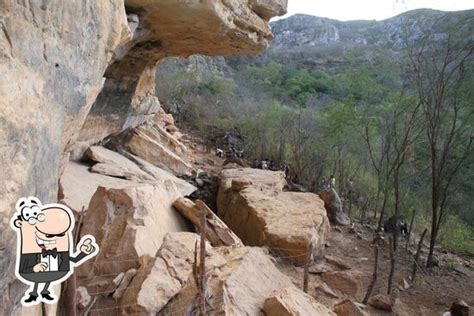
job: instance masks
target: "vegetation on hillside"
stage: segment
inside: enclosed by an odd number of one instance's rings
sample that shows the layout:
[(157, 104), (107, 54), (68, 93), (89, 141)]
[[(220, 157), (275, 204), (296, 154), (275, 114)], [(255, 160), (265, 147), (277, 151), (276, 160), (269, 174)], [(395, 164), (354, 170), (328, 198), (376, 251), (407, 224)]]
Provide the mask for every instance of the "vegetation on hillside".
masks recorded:
[[(337, 71), (328, 71), (296, 61), (283, 63), (276, 59), (261, 58), (252, 62), (231, 60), (221, 72), (207, 73), (180, 59), (169, 60), (161, 67), (159, 76), (168, 80), (158, 82), (157, 90), (164, 105), (175, 114), (182, 125), (195, 131), (214, 145), (221, 145), (213, 134), (237, 130), (244, 140), (242, 146), (249, 160), (269, 158), (278, 165), (289, 164), (292, 175), (297, 174), (302, 183), (311, 190), (319, 190), (324, 176), (335, 175), (337, 189), (346, 200), (350, 198), (354, 202), (353, 216), (360, 216), (361, 209), (365, 207), (365, 220), (380, 225), (382, 219), (394, 214), (404, 215), (408, 220), (415, 209), (415, 229), (431, 228), (432, 249), (437, 238), (445, 246), (454, 250), (474, 253), (474, 205), (472, 196), (474, 179), (474, 153), (472, 146), (474, 127), (474, 72), (474, 58), (472, 37), (473, 17), (455, 25), (447, 24), (442, 37), (430, 32), (430, 25), (423, 21), (425, 28), (421, 37), (412, 38), (406, 29), (404, 46), (395, 52), (375, 46), (370, 46), (370, 59), (367, 58), (367, 49), (352, 49), (344, 52), (344, 67)], [(349, 198), (347, 186), (350, 179), (354, 180), (355, 192)], [(443, 23), (441, 17), (432, 23)]]

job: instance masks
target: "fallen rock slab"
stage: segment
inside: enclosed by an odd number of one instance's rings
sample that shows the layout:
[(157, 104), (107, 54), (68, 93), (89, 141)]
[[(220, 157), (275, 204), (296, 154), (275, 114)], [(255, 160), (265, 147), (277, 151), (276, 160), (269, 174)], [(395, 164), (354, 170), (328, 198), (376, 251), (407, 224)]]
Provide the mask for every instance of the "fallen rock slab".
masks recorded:
[[(319, 306), (313, 299), (294, 287), (290, 279), (281, 273), (275, 266), (272, 260), (262, 248), (240, 247), (226, 247), (212, 248), (207, 242), (206, 247), (206, 287), (208, 310), (212, 310), (213, 314), (242, 315), (258, 315), (264, 306), (266, 299), (276, 294), (278, 290), (287, 288), (294, 302), (303, 303), (314, 308)], [(197, 312), (197, 292), (196, 282), (193, 272), (196, 244), (199, 244), (199, 236), (193, 233), (178, 232), (167, 234), (160, 249), (157, 253), (155, 260), (151, 258), (147, 264), (142, 266), (119, 303), (123, 307), (122, 312), (128, 314), (145, 314), (180, 315), (186, 312), (192, 314)]]
[[(159, 167), (170, 171), (176, 175), (191, 175), (193, 168), (190, 162), (186, 161), (186, 156), (183, 147), (184, 145), (179, 144), (178, 141), (163, 140), (162, 135), (158, 130), (160, 129), (154, 125), (148, 124), (144, 124), (133, 129), (127, 137), (124, 143), (125, 148), (131, 153), (142, 158), (147, 161)], [(173, 137), (168, 134), (171, 138)]]
[(324, 248), (324, 244), (329, 228), (329, 224), (323, 202), (316, 194), (310, 193), (284, 192), (283, 188), (287, 185), (283, 173), (249, 168), (222, 170), (217, 202), (219, 216), (229, 227), (248, 246), (267, 246), (274, 254), (295, 264), (302, 265), (322, 255)]
[[(136, 178), (135, 180), (128, 180), (92, 172), (88, 171), (90, 166), (71, 161), (66, 164), (64, 172), (60, 179), (60, 198), (61, 202), (67, 205), (76, 212), (80, 212), (88, 207), (90, 201), (99, 186), (110, 188), (123, 188), (145, 182)], [(147, 173), (153, 176), (153, 180), (145, 181), (148, 183), (165, 186), (164, 182), (172, 182), (181, 194), (179, 196), (185, 196), (194, 192), (197, 188), (185, 181), (177, 177), (172, 174), (152, 165), (135, 156), (138, 162), (142, 163)]]
[(202, 213), (204, 213), (206, 225), (205, 234), (206, 238), (214, 247), (225, 246), (243, 246), (243, 244), (239, 237), (234, 234), (221, 219), (214, 214), (202, 201), (198, 200), (194, 202), (186, 198), (183, 197), (179, 198), (173, 203), (173, 207), (177, 209), (180, 213), (198, 227), (201, 232), (202, 226), (201, 221)]
[(137, 183), (133, 181), (107, 176), (89, 171), (89, 166), (76, 162), (70, 161), (66, 164), (64, 172), (60, 179), (60, 198), (61, 202), (67, 205), (76, 212), (80, 212), (88, 207), (90, 201), (99, 186), (102, 186), (110, 188), (123, 188)]
[(125, 178), (131, 180), (151, 180), (155, 178), (143, 171), (134, 163), (125, 157), (118, 153), (100, 146), (91, 146), (86, 150), (85, 155), (89, 160), (96, 162), (96, 164), (91, 167), (91, 171), (102, 174), (112, 176)]
[[(121, 299), (120, 305), (128, 306), (127, 311), (131, 313), (157, 313), (176, 295), (177, 295), (192, 277), (194, 257), (196, 243), (199, 243), (200, 238), (197, 234), (185, 232), (176, 232), (167, 234), (159, 251), (157, 252), (156, 259), (150, 259), (147, 264), (143, 265)], [(210, 269), (221, 266), (227, 262), (221, 257), (207, 244), (206, 250), (209, 256), (212, 256), (212, 260), (207, 260), (207, 267)]]
[(113, 188), (99, 187), (90, 202), (84, 221), (82, 233), (94, 235), (100, 248), (99, 254), (79, 267), (81, 272), (87, 275), (93, 272), (96, 275), (110, 275), (114, 273), (118, 274), (127, 270), (139, 267), (139, 258), (145, 255), (154, 256), (161, 245), (163, 238), (168, 232), (179, 231), (189, 231), (190, 228), (185, 219), (172, 208), (173, 201), (182, 195), (172, 181), (165, 181), (161, 184), (135, 184), (119, 189)]
[(336, 315), (336, 314), (323, 305), (319, 303), (311, 296), (293, 287), (281, 289), (265, 300), (263, 311), (266, 315), (291, 316), (308, 315), (329, 316)]

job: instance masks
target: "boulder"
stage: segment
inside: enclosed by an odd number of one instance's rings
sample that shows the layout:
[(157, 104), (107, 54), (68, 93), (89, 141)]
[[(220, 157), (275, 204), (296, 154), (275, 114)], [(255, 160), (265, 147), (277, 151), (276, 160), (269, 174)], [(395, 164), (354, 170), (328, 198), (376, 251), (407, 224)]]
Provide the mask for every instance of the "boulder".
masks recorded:
[[(226, 263), (218, 268), (214, 267), (212, 273), (208, 273), (208, 279), (206, 284), (208, 309), (217, 315), (223, 314), (232, 315), (259, 315), (267, 298), (271, 297), (278, 289), (294, 287), (290, 279), (284, 275), (275, 267), (271, 258), (260, 248), (238, 247), (236, 248), (221, 248), (215, 249), (218, 255), (224, 259)], [(184, 311), (197, 312), (196, 303), (197, 291), (193, 277), (175, 298), (159, 312), (164, 315), (171, 314), (183, 314)], [(211, 255), (208, 260), (212, 262), (213, 256)]]
[[(207, 275), (206, 290), (209, 309), (217, 314), (222, 313), (232, 315), (258, 315), (266, 300), (278, 290), (284, 288), (289, 288), (292, 294), (300, 300), (302, 295), (309, 300), (306, 296), (296, 289), (290, 280), (275, 267), (270, 257), (261, 248), (239, 247), (227, 247), (213, 248), (206, 242), (206, 267)], [(194, 233), (170, 233), (166, 236), (160, 249), (157, 253), (156, 258), (142, 266), (119, 303), (124, 306), (122, 312), (127, 314), (138, 313), (144, 314), (155, 313), (176, 315), (196, 311), (196, 298), (198, 293), (193, 272), (193, 265), (196, 246), (199, 242), (199, 236)], [(313, 299), (312, 304), (316, 304)]]
[(330, 316), (335, 315), (334, 313), (323, 305), (319, 303), (311, 296), (299, 290), (294, 287), (278, 289), (273, 295), (265, 300), (263, 311), (266, 315), (293, 316), (306, 315)]
[(324, 206), (327, 211), (327, 215), (332, 223), (339, 225), (349, 225), (350, 221), (349, 217), (343, 212), (342, 203), (340, 198), (336, 191), (332, 188), (327, 188), (318, 193), (319, 195), (324, 202)]
[(321, 279), (331, 287), (331, 288), (339, 291), (354, 298), (356, 298), (363, 293), (363, 282), (364, 276), (362, 272), (355, 270), (344, 270), (346, 271), (330, 272), (326, 272), (321, 275)]
[(373, 307), (377, 309), (388, 311), (392, 311), (393, 306), (390, 297), (391, 296), (380, 294), (372, 296), (368, 299), (368, 304)]
[(103, 187), (99, 187), (93, 196), (88, 207), (83, 226), (82, 233), (94, 235), (100, 248), (99, 254), (79, 267), (80, 275), (117, 275), (130, 269), (139, 268), (139, 258), (146, 255), (154, 256), (161, 245), (163, 238), (168, 232), (177, 231), (186, 231), (190, 229), (185, 219), (172, 208), (172, 204), (176, 198), (182, 196), (173, 181), (165, 181), (160, 184), (133, 184), (119, 189)]
[(217, 201), (218, 214), (229, 227), (246, 245), (255, 246), (266, 246), (277, 255), (298, 265), (302, 265), (321, 255), (324, 249), (324, 242), (329, 229), (329, 223), (322, 201), (316, 194), (308, 193), (284, 192), (283, 188), (287, 185), (283, 173), (256, 169), (242, 168), (222, 170)]
[[(82, 209), (86, 210), (92, 197), (99, 186), (110, 188), (122, 188), (143, 182), (134, 177), (131, 181), (88, 171), (90, 166), (71, 161), (66, 164), (64, 172), (60, 179), (60, 201), (68, 206), (75, 211), (80, 213)], [(170, 173), (150, 164), (142, 159), (129, 155), (133, 157), (140, 166), (146, 173), (151, 175), (153, 180), (147, 182), (158, 184), (163, 184), (166, 182), (172, 182), (181, 194), (182, 197), (190, 194), (196, 190), (196, 187)]]
[(152, 176), (142, 170), (134, 163), (120, 154), (100, 146), (91, 146), (86, 150), (85, 155), (88, 159), (96, 163), (91, 167), (91, 171), (94, 172), (106, 175), (124, 178), (131, 180), (150, 180), (154, 179)]
[(170, 171), (176, 175), (192, 175), (193, 166), (186, 160), (182, 146), (177, 141), (171, 142), (169, 137), (165, 142), (161, 137), (155, 125), (145, 124), (132, 130), (127, 137), (124, 144), (125, 148), (131, 153), (159, 167)]
[(207, 241), (208, 239), (214, 247), (225, 246), (241, 246), (243, 245), (240, 239), (223, 223), (221, 219), (214, 214), (205, 203), (200, 200), (194, 202), (186, 198), (182, 197), (177, 199), (173, 204), (173, 207), (178, 210), (181, 214), (197, 227), (199, 227), (200, 233), (203, 229), (202, 224), (202, 216), (205, 216), (205, 235)]
[[(192, 275), (196, 243), (199, 245), (200, 239), (197, 234), (185, 232), (167, 233), (160, 249), (157, 253), (155, 259), (142, 266), (126, 291), (119, 305), (132, 306), (126, 310), (131, 313), (156, 313), (162, 309), (186, 284)], [(213, 258), (206, 261), (208, 269), (218, 268), (226, 263), (224, 259), (216, 253), (208, 243), (206, 243), (206, 253)]]
[(339, 316), (367, 316), (368, 314), (360, 309), (354, 302), (349, 299), (346, 299), (336, 304), (335, 305), (333, 311)]

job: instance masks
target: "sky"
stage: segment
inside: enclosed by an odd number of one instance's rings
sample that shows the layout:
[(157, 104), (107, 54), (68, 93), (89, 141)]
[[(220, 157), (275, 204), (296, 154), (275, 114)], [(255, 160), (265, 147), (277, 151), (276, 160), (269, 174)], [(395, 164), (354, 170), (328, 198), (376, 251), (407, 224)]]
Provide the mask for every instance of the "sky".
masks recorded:
[(406, 11), (421, 8), (428, 8), (446, 11), (454, 11), (470, 9), (474, 9), (474, 0), (288, 0), (288, 14), (283, 17), (286, 17), (297, 13), (301, 13), (345, 21), (350, 20), (382, 20)]

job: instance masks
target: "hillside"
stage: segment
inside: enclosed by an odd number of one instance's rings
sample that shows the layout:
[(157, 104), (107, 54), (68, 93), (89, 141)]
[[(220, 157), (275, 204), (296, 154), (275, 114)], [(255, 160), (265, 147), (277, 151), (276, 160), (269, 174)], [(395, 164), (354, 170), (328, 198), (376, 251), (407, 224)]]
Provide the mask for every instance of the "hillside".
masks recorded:
[[(245, 150), (249, 159), (271, 159), (278, 165), (291, 164), (305, 186), (316, 190), (323, 178), (335, 173), (342, 187), (352, 177), (357, 177), (359, 206), (363, 207), (365, 199), (369, 199), (369, 206), (376, 214), (382, 202), (377, 186), (377, 175), (371, 165), (363, 135), (364, 115), (378, 116), (390, 106), (400, 102), (400, 96), (416, 98), (416, 85), (409, 54), (426, 44), (425, 54), (442, 54), (450, 43), (473, 48), (474, 10), (450, 12), (421, 9), (408, 12), (383, 21), (353, 21), (345, 22), (305, 15), (296, 15), (271, 23), (274, 39), (269, 48), (260, 54), (235, 57), (210, 57), (196, 56), (167, 60), (157, 68), (157, 77), (167, 77), (166, 81), (157, 81), (157, 92), (164, 107), (174, 115), (181, 126), (203, 137), (214, 146), (225, 146), (221, 136), (227, 133), (239, 136), (237, 146)], [(470, 154), (450, 189), (449, 196), (450, 214), (458, 216), (465, 222), (459, 222), (456, 216), (449, 218), (443, 241), (456, 249), (473, 252), (474, 220), (472, 202), (474, 155)], [(427, 222), (428, 212), (430, 195), (426, 141), (419, 137), (402, 177), (404, 186), (403, 211), (406, 217), (410, 217), (410, 209), (415, 208), (421, 212), (417, 220)], [(470, 111), (473, 100), (471, 85), (474, 63), (471, 55), (465, 62), (463, 97), (464, 121), (472, 123)], [(387, 212), (394, 212), (391, 193)], [(374, 137), (374, 145), (380, 144), (384, 140)], [(385, 130), (379, 125), (379, 136)], [(461, 232), (454, 237), (454, 231)]]

